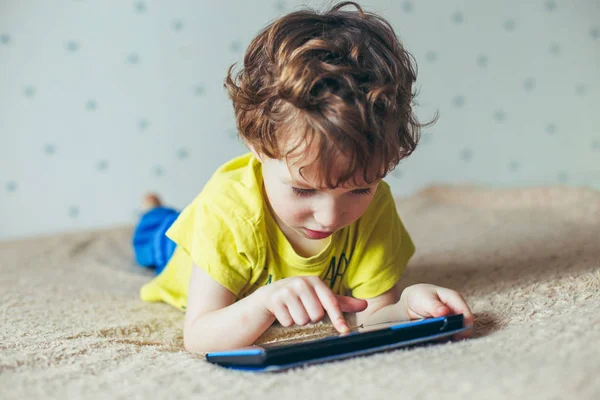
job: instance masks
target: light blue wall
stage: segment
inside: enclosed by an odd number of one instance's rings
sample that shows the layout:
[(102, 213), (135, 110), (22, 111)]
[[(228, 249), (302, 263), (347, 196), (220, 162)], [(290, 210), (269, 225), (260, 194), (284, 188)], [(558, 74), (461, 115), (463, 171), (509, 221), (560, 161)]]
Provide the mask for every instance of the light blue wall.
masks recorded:
[[(198, 193), (217, 165), (245, 150), (235, 138), (233, 111), (222, 86), (227, 66), (240, 59), (251, 38), (270, 21), (304, 3), (293, 1), (199, 1), (0, 0), (0, 239), (133, 222), (141, 195), (150, 189), (158, 192), (172, 205), (183, 207)], [(360, 2), (365, 8), (387, 17), (418, 61), (419, 114), (423, 120), (440, 111), (440, 121), (427, 131), (421, 147), (388, 178), (396, 194), (408, 194), (434, 182), (474, 182), (496, 186), (517, 186), (562, 183), (600, 188), (600, 1), (480, 1), (429, 1), (372, 0)], [(313, 1), (306, 4), (320, 6), (325, 2)]]

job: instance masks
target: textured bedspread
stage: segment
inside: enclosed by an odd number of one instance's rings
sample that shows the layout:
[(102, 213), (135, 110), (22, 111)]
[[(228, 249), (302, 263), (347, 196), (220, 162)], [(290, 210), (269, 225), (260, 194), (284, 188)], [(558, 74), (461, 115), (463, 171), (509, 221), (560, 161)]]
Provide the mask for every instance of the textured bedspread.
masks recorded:
[[(555, 187), (495, 190), (471, 187), (432, 187), (411, 197), (398, 199), (398, 208), (418, 248), (404, 279), (405, 283), (427, 282), (450, 287), (462, 292), (476, 315), (474, 338), (466, 341), (397, 351), (266, 375), (228, 371), (206, 363), (202, 356), (185, 353), (182, 343), (182, 313), (164, 304), (145, 304), (138, 299), (138, 290), (153, 274), (134, 265), (129, 243), (131, 227), (0, 243), (0, 399), (53, 398), (200, 398), (323, 399), (347, 400), (428, 398), (459, 399), (529, 398), (600, 399), (600, 192)], [(306, 329), (273, 328), (261, 340), (302, 335)], [(308, 328), (316, 330), (331, 329), (325, 323)]]

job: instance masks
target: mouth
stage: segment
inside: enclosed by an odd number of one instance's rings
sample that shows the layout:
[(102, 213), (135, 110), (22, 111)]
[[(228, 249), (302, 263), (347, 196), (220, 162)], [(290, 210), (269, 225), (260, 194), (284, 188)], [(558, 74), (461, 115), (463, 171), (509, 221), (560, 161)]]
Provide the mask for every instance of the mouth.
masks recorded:
[(315, 231), (305, 228), (304, 227), (304, 231), (307, 236), (311, 239), (323, 239), (329, 237), (334, 232), (331, 232)]

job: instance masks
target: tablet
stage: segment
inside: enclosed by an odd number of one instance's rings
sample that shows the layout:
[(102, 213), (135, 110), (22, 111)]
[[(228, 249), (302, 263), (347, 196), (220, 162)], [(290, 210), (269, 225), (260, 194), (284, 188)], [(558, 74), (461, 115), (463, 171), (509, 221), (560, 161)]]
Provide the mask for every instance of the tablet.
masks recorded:
[(208, 353), (206, 357), (207, 361), (229, 368), (243, 370), (261, 372), (278, 371), (302, 365), (319, 363), (389, 350), (396, 348), (431, 342), (452, 336), (457, 333), (469, 329), (463, 326), (464, 319), (462, 314), (436, 318), (431, 318), (407, 322), (390, 322), (355, 328), (346, 334), (322, 333), (296, 339), (286, 340), (227, 351)]

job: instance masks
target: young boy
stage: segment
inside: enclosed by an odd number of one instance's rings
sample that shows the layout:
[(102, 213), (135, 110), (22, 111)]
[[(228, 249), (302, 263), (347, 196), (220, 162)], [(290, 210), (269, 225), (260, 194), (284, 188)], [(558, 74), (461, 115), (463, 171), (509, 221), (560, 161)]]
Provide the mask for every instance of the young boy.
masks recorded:
[[(382, 178), (417, 147), (420, 126), (412, 112), (412, 85), (416, 78), (409, 54), (402, 47), (390, 25), (378, 16), (365, 12), (355, 2), (342, 2), (323, 14), (309, 10), (294, 12), (275, 21), (256, 36), (246, 52), (243, 70), (233, 79), (230, 68), (225, 84), (232, 99), (239, 132), (251, 152), (232, 160), (220, 167), (193, 202), (180, 213), (163, 207), (155, 196), (146, 199), (152, 209), (144, 216), (133, 238), (139, 264), (166, 268), (140, 291), (145, 301), (164, 301), (186, 311), (183, 341), (188, 352), (218, 351), (251, 345), (277, 319), (283, 326), (300, 325), (319, 321), (327, 314), (337, 330), (345, 333), (349, 328), (343, 312), (357, 324), (464, 313), (468, 325), (474, 321), (468, 306), (456, 291), (425, 284), (414, 285), (402, 290), (398, 282), (415, 248), (397, 213), (390, 189)], [(347, 5), (355, 6), (356, 12), (340, 10)]]

